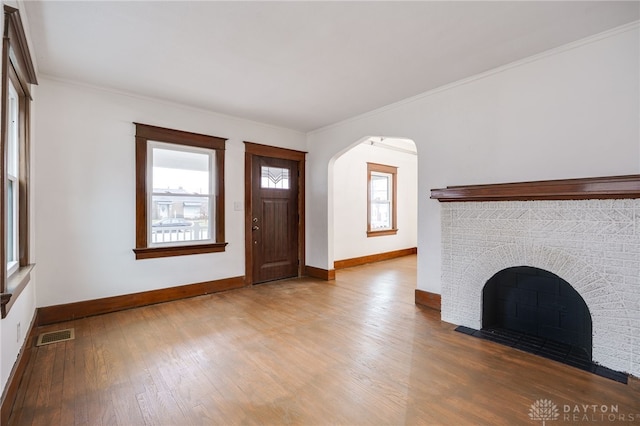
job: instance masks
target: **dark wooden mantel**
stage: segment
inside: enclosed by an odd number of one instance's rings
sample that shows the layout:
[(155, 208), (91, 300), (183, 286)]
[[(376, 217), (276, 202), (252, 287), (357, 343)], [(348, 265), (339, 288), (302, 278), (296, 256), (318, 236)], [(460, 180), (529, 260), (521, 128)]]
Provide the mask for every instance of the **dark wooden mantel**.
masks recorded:
[(626, 175), (622, 176), (600, 177), (576, 179), (508, 183), (462, 186), (450, 186), (446, 188), (431, 190), (431, 199), (436, 199), (441, 202), (466, 201), (517, 201), (540, 200), (572, 200), (595, 199), (623, 199), (640, 198), (640, 175)]

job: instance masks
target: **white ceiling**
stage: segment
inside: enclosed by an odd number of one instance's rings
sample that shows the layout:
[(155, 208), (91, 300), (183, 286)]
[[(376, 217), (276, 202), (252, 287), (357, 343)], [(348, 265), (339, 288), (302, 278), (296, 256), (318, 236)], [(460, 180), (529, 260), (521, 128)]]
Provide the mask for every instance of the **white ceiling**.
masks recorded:
[(276, 2), (150, 1), (68, 2), (48, 0), (24, 2), (39, 73), (53, 77), (135, 93), (303, 131), (313, 130), (596, 33), (640, 19), (640, 3), (603, 1), (535, 2)]
[(412, 154), (417, 154), (417, 148), (414, 141), (410, 139), (400, 138), (394, 138), (378, 136), (374, 136), (360, 143), (363, 145), (367, 145), (379, 148), (385, 149), (389, 149), (401, 152)]

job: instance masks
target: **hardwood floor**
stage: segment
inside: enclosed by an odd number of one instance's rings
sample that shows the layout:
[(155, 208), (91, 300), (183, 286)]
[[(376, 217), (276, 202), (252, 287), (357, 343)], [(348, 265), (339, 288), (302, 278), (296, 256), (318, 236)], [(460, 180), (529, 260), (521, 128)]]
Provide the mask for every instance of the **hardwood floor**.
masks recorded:
[[(439, 312), (414, 305), (415, 255), (339, 271), (334, 283), (309, 278), (288, 280), (83, 319), (40, 328), (42, 332), (75, 327), (76, 340), (36, 348), (22, 380), (9, 425), (180, 425), (247, 424), (450, 425), (527, 425), (543, 423), (529, 418), (530, 406), (540, 399), (551, 400), (558, 408), (559, 418), (546, 424), (640, 424), (640, 382), (632, 378), (628, 386), (546, 359), (454, 332), (454, 325), (440, 322)], [(611, 408), (617, 408), (615, 422), (610, 422)], [(584, 414), (582, 404), (590, 406)]]

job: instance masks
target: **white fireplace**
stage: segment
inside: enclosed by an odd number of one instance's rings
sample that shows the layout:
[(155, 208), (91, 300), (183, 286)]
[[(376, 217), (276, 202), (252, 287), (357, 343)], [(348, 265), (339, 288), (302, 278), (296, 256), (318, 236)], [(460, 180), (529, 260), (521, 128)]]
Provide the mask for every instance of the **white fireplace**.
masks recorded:
[[(502, 201), (498, 193), (505, 188), (498, 185), (497, 191), (488, 195), (484, 189), (492, 186), (465, 187), (474, 189), (483, 188), (482, 197), (456, 197), (465, 201), (442, 202), (442, 279), (441, 312), (443, 321), (478, 329), (482, 326), (482, 290), (487, 281), (497, 273), (507, 268), (523, 266), (535, 267), (555, 274), (569, 283), (585, 301), (591, 314), (593, 327), (592, 361), (613, 370), (640, 376), (640, 198), (558, 200)], [(634, 176), (635, 183), (630, 187), (632, 191), (640, 190), (639, 179)], [(581, 198), (602, 196), (600, 189), (596, 194), (582, 195)], [(630, 191), (624, 190), (621, 196), (630, 197)], [(503, 199), (519, 198), (512, 193)], [(493, 201), (468, 201), (489, 198)], [(554, 198), (548, 194), (537, 198)], [(443, 196), (431, 196), (443, 201)], [(607, 192), (606, 197), (618, 196)], [(530, 194), (520, 198), (533, 198)]]

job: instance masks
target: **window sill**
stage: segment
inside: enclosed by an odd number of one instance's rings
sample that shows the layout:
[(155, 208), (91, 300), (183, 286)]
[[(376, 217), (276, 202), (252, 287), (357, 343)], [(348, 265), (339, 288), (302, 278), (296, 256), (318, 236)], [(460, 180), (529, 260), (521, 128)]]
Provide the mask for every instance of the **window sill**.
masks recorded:
[(386, 230), (374, 231), (367, 231), (367, 237), (373, 237), (391, 235), (396, 235), (398, 231), (398, 229), (384, 229)]
[(17, 271), (7, 278), (7, 292), (0, 295), (1, 307), (1, 318), (5, 318), (18, 297), (30, 281), (31, 279), (30, 275), (32, 270), (35, 266), (35, 264), (29, 264), (18, 269)]
[(225, 248), (228, 243), (214, 243), (212, 244), (182, 245), (178, 246), (153, 247), (151, 248), (137, 248), (133, 249), (136, 256), (136, 260), (156, 258), (177, 256), (220, 252), (224, 252)]

